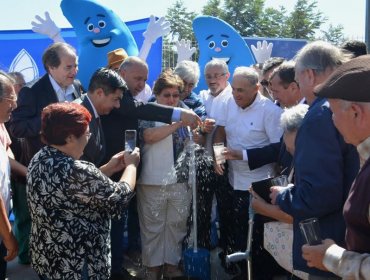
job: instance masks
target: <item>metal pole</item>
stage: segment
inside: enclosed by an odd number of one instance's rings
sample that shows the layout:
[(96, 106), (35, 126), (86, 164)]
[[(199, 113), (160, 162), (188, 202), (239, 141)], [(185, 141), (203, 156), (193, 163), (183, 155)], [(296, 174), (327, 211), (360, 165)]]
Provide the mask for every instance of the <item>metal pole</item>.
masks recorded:
[(237, 262), (242, 260), (246, 260), (247, 264), (247, 270), (248, 268), (247, 274), (248, 280), (252, 280), (252, 245), (253, 237), (254, 217), (255, 213), (252, 207), (252, 196), (250, 193), (249, 204), (249, 218), (248, 223), (249, 223), (247, 239), (247, 247), (245, 252), (237, 252), (226, 256), (226, 261), (229, 262)]

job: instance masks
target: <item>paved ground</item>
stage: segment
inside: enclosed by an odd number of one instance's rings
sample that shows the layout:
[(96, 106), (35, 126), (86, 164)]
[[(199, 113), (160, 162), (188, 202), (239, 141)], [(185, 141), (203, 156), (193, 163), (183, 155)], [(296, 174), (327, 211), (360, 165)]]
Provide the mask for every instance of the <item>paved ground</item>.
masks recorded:
[[(37, 275), (33, 269), (28, 265), (22, 265), (18, 264), (17, 260), (13, 260), (12, 262), (8, 263), (7, 276), (7, 280), (37, 280), (39, 279)], [(217, 255), (218, 253), (218, 249), (216, 249), (211, 252), (211, 280), (228, 280), (232, 278), (226, 274), (221, 267), (219, 263), (219, 259)], [(124, 265), (127, 268), (131, 275), (137, 276), (132, 279), (143, 279), (144, 272), (144, 268), (134, 267), (131, 263), (126, 261)]]
[(5, 279), (12, 280), (37, 280), (39, 279), (37, 275), (30, 265), (24, 265), (18, 264), (17, 260), (14, 260), (9, 263), (8, 262), (7, 273), (7, 278)]
[[(39, 279), (37, 275), (33, 269), (28, 265), (22, 265), (18, 264), (17, 260), (13, 260), (12, 262), (8, 263), (7, 280), (37, 280)], [(226, 274), (222, 268), (218, 256), (218, 250), (220, 249), (216, 249), (211, 252), (211, 280), (229, 280), (233, 278), (230, 275)], [(144, 268), (135, 267), (127, 261), (124, 265), (128, 270), (133, 277), (131, 279), (143, 279), (144, 272)], [(275, 280), (283, 280), (286, 278), (279, 277), (281, 278), (276, 277)], [(176, 278), (179, 279), (189, 279), (184, 277), (185, 278)]]

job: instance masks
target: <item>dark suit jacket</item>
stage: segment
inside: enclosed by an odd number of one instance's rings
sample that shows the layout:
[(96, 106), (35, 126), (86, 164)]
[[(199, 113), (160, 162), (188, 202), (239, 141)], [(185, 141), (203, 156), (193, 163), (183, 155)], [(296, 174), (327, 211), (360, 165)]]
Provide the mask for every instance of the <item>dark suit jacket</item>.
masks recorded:
[[(18, 107), (13, 111), (9, 126), (12, 136), (18, 138), (25, 138), (25, 147), (23, 164), (27, 165), (33, 156), (43, 145), (41, 142), (39, 134), (41, 126), (41, 112), (43, 108), (52, 103), (58, 102), (58, 99), (50, 81), (48, 74), (46, 74), (36, 82), (31, 88), (25, 87), (19, 92), (18, 99)], [(75, 98), (79, 97), (79, 91), (75, 91)]]
[(105, 151), (105, 141), (102, 128), (99, 124), (99, 120), (95, 117), (94, 112), (92, 105), (86, 95), (87, 94), (83, 94), (80, 98), (75, 100), (75, 102), (81, 104), (86, 108), (87, 108), (90, 113), (92, 117), (91, 121), (89, 125), (89, 129), (91, 134), (91, 136), (85, 148), (81, 159), (94, 163), (98, 168), (102, 163), (104, 157)]
[(172, 107), (162, 106), (155, 103), (150, 103), (144, 104), (135, 100), (134, 99), (129, 91), (124, 93), (122, 100), (121, 100), (119, 109), (113, 109), (110, 114), (101, 117), (106, 146), (106, 152), (104, 162), (106, 162), (115, 154), (123, 150), (124, 150), (124, 136), (125, 130), (132, 129), (138, 130), (138, 119), (157, 121), (167, 123), (171, 123), (173, 109)]
[(302, 257), (301, 247), (305, 242), (299, 228), (299, 221), (313, 217), (318, 217), (320, 225), (321, 239), (331, 238), (340, 246), (344, 246), (345, 226), (342, 210), (353, 181), (359, 170), (359, 157), (355, 147), (346, 143), (341, 135), (334, 125), (328, 102), (324, 99), (317, 98), (310, 107), (297, 134), (295, 142), (296, 149), (294, 158), (295, 178), (295, 186), (280, 193), (277, 198), (277, 205), (285, 212), (293, 216), (293, 230), (294, 234), (293, 247), (293, 267), (311, 274), (326, 277), (334, 275), (314, 268), (308, 268), (306, 262)]
[(270, 163), (277, 163), (279, 168), (279, 172), (284, 171), (280, 174), (289, 175), (292, 165), (292, 156), (287, 152), (285, 144), (281, 137), (280, 142), (271, 144), (260, 148), (248, 149), (247, 151), (249, 168), (252, 170), (256, 169)]

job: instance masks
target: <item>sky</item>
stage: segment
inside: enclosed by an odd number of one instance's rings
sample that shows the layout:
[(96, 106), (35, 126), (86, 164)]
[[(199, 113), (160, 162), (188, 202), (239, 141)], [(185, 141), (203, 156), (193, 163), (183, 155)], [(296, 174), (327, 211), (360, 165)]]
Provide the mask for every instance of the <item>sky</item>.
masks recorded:
[[(59, 27), (70, 27), (70, 25), (63, 15), (60, 8), (60, 0), (0, 0), (0, 30), (11, 30), (30, 29), (32, 21), (35, 15), (43, 15), (45, 11), (48, 11), (53, 19)], [(325, 30), (329, 23), (335, 25), (342, 24), (344, 28), (344, 32), (345, 36), (351, 39), (357, 39), (364, 40), (365, 34), (365, 12), (366, 0), (317, 0), (318, 4), (318, 8), (328, 19), (327, 24), (323, 26)], [(101, 3), (111, 8), (125, 21), (129, 21), (148, 17), (152, 14), (156, 16), (164, 16), (168, 9), (176, 0), (100, 0)], [(290, 12), (293, 8), (297, 0), (265, 0), (265, 7), (277, 7), (283, 5)], [(183, 0), (185, 5), (189, 11), (200, 13), (202, 8), (207, 2), (207, 0)], [(350, 7), (347, 6), (350, 2)]]

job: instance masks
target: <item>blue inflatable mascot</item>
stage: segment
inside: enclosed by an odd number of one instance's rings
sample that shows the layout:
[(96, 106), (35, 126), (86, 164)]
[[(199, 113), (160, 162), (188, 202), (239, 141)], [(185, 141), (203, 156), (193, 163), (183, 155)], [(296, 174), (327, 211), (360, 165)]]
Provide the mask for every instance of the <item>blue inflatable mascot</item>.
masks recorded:
[(232, 74), (237, 66), (249, 66), (255, 63), (253, 56), (247, 44), (237, 31), (229, 24), (222, 20), (211, 16), (198, 16), (193, 21), (193, 30), (197, 41), (200, 54), (198, 62), (201, 70), (201, 77), (197, 89), (199, 91), (207, 88), (204, 77), (204, 68), (207, 62), (215, 58), (225, 60), (228, 65), (230, 73)]
[(124, 48), (129, 56), (138, 56), (138, 48), (132, 35), (125, 23), (118, 17), (116, 13), (94, 0), (62, 0), (61, 7), (64, 15), (68, 20), (74, 29), (79, 43), (79, 68), (84, 70), (78, 72), (78, 77), (83, 85), (87, 86), (92, 73), (98, 68), (106, 65), (107, 61), (106, 55), (101, 55), (102, 53), (106, 54), (110, 51), (120, 48)]

